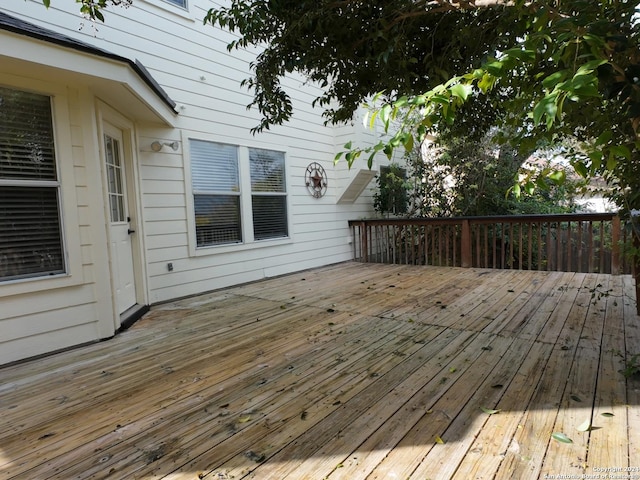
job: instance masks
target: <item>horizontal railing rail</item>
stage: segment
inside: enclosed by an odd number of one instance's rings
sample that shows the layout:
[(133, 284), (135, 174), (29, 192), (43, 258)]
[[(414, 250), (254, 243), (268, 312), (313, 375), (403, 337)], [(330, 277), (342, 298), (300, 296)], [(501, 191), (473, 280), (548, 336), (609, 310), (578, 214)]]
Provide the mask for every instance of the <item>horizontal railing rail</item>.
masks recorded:
[(354, 259), (363, 262), (391, 263), (486, 268), (627, 274), (632, 273), (633, 265), (627, 253), (631, 248), (632, 235), (631, 226), (621, 221), (617, 215), (609, 213), (586, 213), (582, 214), (531, 215), (476, 217), (381, 219), (354, 220), (349, 222), (353, 235)]

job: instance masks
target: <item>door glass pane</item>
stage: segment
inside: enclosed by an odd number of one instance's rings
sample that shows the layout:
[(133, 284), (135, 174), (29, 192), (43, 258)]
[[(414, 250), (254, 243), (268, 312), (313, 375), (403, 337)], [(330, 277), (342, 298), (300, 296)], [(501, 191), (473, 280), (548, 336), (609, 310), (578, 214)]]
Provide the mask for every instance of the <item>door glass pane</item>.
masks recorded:
[(124, 222), (126, 218), (125, 209), (124, 194), (123, 175), (120, 154), (120, 146), (118, 140), (106, 135), (104, 137), (107, 180), (111, 222), (113, 223), (120, 222)]

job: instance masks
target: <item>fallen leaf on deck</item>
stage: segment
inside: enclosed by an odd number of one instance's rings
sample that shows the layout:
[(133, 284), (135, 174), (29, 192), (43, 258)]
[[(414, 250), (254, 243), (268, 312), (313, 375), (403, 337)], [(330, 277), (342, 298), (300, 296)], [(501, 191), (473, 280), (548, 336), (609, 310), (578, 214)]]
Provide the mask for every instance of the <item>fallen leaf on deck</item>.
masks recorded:
[(263, 454), (259, 454), (255, 452), (251, 451), (247, 451), (246, 453), (245, 451), (245, 456), (251, 460), (257, 462), (255, 463), (259, 463), (265, 460), (265, 455)]
[(577, 430), (581, 432), (586, 432), (591, 430), (592, 429), (591, 425), (591, 421), (589, 420), (590, 419), (586, 420), (577, 427)]
[(440, 436), (436, 436), (435, 438), (435, 442), (439, 444), (444, 444), (446, 443)]
[(606, 413), (602, 413), (601, 416), (606, 417), (613, 417), (614, 415), (613, 413), (605, 412)]
[(247, 415), (247, 416), (240, 417), (238, 420), (238, 423), (245, 423), (250, 421), (251, 420), (251, 416)]
[(502, 410), (498, 409), (489, 409), (485, 407), (480, 407), (483, 412), (488, 414), (491, 415), (499, 413)]
[(554, 432), (551, 437), (562, 443), (572, 444), (573, 442), (572, 440), (563, 433), (558, 432)]

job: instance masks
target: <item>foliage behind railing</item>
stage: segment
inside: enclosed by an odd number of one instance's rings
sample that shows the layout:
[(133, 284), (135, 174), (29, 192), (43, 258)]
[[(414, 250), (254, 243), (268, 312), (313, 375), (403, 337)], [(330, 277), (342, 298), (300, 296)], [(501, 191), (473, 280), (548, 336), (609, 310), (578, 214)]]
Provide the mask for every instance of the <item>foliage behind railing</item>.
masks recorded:
[(622, 274), (632, 273), (632, 263), (628, 255), (632, 236), (630, 226), (622, 223), (616, 214), (559, 214), (550, 215), (401, 219), (378, 219), (350, 221), (354, 240), (354, 259), (367, 262), (508, 269), (590, 272)]

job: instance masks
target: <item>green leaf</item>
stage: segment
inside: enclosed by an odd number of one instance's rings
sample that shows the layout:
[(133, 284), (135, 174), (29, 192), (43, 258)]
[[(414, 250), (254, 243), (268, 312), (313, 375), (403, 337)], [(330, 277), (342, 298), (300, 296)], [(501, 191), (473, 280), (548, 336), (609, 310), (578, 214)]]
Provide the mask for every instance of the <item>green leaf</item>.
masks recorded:
[(532, 196), (535, 190), (535, 185), (533, 182), (529, 181), (525, 183), (524, 188), (527, 194)]
[(557, 170), (552, 172), (547, 176), (557, 185), (562, 185), (566, 180), (566, 173), (562, 170)]
[(43, 2), (44, 6), (48, 9), (50, 6), (50, 0), (43, 0)]
[(443, 444), (447, 443), (439, 436), (436, 436), (435, 438), (435, 442), (438, 444)]
[(602, 151), (593, 151), (595, 152), (590, 152), (588, 155), (592, 163), (591, 166), (591, 171), (595, 171), (599, 170), (602, 164), (602, 160), (603, 156)]
[(459, 83), (455, 85), (450, 89), (452, 95), (456, 96), (464, 101), (466, 101), (468, 97), (472, 92), (472, 86)]
[(596, 140), (595, 146), (596, 145), (602, 145), (607, 144), (610, 140), (612, 136), (612, 131), (610, 130), (606, 130), (600, 134)]
[(487, 93), (494, 86), (496, 79), (497, 78), (489, 73), (485, 73), (480, 80), (477, 85), (478, 87), (482, 92), (483, 93)]
[(625, 159), (630, 160), (631, 158), (631, 153), (629, 149), (625, 146), (623, 145), (618, 145), (616, 146), (611, 146), (610, 151), (612, 155), (620, 157), (624, 157)]
[(575, 75), (576, 76), (589, 74), (597, 68), (602, 65), (609, 62), (604, 59), (596, 59), (585, 63), (579, 67)]
[(502, 410), (498, 409), (489, 409), (485, 407), (480, 407), (483, 412), (490, 415), (496, 414), (500, 412)]
[(600, 414), (602, 415), (601, 416), (609, 418), (614, 416), (614, 414), (613, 413), (605, 412)]
[(512, 191), (516, 198), (520, 198), (521, 194), (521, 188), (520, 184), (517, 183), (513, 185), (513, 187)]
[(587, 178), (588, 174), (588, 170), (586, 166), (583, 162), (579, 161), (577, 161), (573, 163), (573, 167), (577, 174), (581, 176), (583, 178)]
[(413, 135), (409, 133), (404, 140), (403, 145), (406, 151), (410, 151), (413, 150), (414, 143), (414, 139)]
[(485, 68), (490, 75), (495, 76), (500, 76), (501, 73), (504, 66), (503, 62), (498, 60), (494, 60), (485, 64)]
[(334, 163), (336, 163), (341, 159), (345, 152), (339, 152), (339, 153), (335, 155), (334, 159)]
[(407, 96), (403, 96), (396, 100), (394, 105), (398, 108), (402, 108), (406, 106), (409, 102), (408, 103), (408, 98)]
[(369, 156), (367, 162), (368, 167), (371, 171), (373, 164), (374, 157), (376, 153), (374, 150)]
[(557, 110), (556, 102), (558, 97), (558, 93), (554, 93), (547, 95), (541, 100), (537, 103), (533, 110), (533, 119), (535, 125), (539, 125), (545, 115), (547, 118), (547, 128), (550, 128), (554, 121), (556, 116)]
[(372, 129), (374, 128), (376, 118), (377, 118), (379, 111), (380, 110), (374, 110), (370, 117), (369, 122), (369, 128)]
[(345, 144), (344, 144), (343, 148), (348, 149), (346, 150), (350, 150), (352, 147), (352, 142), (350, 141)]
[(524, 62), (531, 62), (535, 60), (536, 55), (534, 50), (515, 48), (505, 50), (504, 55), (509, 57), (516, 58)]
[(565, 80), (567, 76), (567, 71), (565, 70), (554, 72), (554, 73), (546, 77), (542, 82), (544, 88), (548, 89), (552, 89), (560, 82)]
[(564, 433), (555, 432), (551, 434), (552, 438), (562, 443), (572, 444), (573, 442), (570, 438), (565, 435)]
[(438, 103), (444, 105), (449, 105), (449, 97), (439, 94), (437, 94), (432, 96), (431, 100), (436, 103)]
[(383, 123), (385, 129), (385, 133), (388, 130), (390, 123), (392, 107), (390, 104), (385, 104), (380, 110), (379, 114), (380, 118)]

